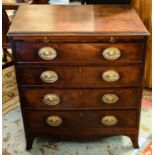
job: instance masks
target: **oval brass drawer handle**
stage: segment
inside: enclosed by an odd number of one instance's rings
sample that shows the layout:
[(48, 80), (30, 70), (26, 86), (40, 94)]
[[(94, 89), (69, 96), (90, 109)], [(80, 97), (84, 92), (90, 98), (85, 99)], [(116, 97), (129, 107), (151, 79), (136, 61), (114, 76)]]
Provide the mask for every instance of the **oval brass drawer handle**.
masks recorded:
[(103, 72), (102, 77), (103, 80), (107, 82), (114, 82), (119, 80), (120, 76), (118, 72), (114, 70), (110, 70)]
[(113, 94), (104, 94), (106, 95), (102, 96), (102, 100), (103, 102), (108, 104), (112, 104), (116, 103), (119, 99), (119, 97), (117, 95)]
[(60, 99), (58, 95), (54, 94), (48, 94), (44, 96), (43, 101), (45, 104), (50, 105), (55, 105), (59, 103), (60, 103)]
[(49, 83), (52, 83), (58, 80), (58, 76), (56, 72), (52, 71), (45, 71), (41, 74), (40, 79), (41, 77), (42, 81)]
[(41, 58), (45, 60), (50, 60), (54, 59), (57, 55), (57, 53), (55, 49), (50, 47), (44, 47), (40, 49), (38, 53), (38, 54), (40, 57)]
[(60, 126), (62, 123), (62, 119), (58, 116), (50, 116), (46, 119), (46, 123), (50, 126)]
[(103, 118), (102, 116), (101, 122), (103, 125), (110, 126), (116, 125), (118, 123), (118, 119), (114, 116), (104, 116)]
[(106, 48), (103, 52), (102, 54), (105, 59), (110, 60), (114, 60), (118, 59), (121, 55), (121, 51), (117, 48), (113, 47), (109, 48)]

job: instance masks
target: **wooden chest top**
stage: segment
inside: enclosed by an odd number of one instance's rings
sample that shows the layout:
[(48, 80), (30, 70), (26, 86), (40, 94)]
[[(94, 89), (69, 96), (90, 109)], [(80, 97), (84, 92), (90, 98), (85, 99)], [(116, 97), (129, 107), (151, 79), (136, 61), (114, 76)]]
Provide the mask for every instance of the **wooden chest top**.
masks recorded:
[(33, 36), (46, 35), (44, 34), (51, 35), (60, 35), (58, 34), (65, 35), (93, 34), (114, 35), (147, 35), (148, 33), (142, 22), (137, 14), (134, 9), (127, 5), (77, 5), (65, 6), (61, 5), (57, 6), (47, 5), (22, 5), (18, 10), (15, 17), (8, 34), (10, 36)]

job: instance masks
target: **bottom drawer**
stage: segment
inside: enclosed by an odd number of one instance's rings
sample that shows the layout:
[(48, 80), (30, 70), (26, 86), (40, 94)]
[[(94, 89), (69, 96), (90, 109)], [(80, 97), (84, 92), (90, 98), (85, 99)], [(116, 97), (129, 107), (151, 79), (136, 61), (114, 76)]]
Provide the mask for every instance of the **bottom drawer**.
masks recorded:
[(24, 110), (25, 119), (26, 126), (30, 129), (40, 128), (43, 129), (48, 129), (50, 128), (51, 130), (57, 128), (84, 128), (136, 128), (137, 126), (137, 111), (135, 110), (100, 110), (94, 111), (96, 110), (84, 111), (38, 111), (34, 111)]

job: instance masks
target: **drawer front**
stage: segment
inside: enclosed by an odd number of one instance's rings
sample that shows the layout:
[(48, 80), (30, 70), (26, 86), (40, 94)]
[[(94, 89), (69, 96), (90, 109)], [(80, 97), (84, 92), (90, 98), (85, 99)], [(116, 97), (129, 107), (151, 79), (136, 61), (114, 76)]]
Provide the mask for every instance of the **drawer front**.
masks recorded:
[(18, 67), (18, 77), (20, 80), (20, 84), (23, 85), (37, 85), (43, 86), (63, 87), (67, 87), (65, 88), (72, 87), (83, 87), (81, 88), (90, 87), (108, 87), (123, 86), (121, 87), (136, 85), (140, 83), (141, 81), (142, 76), (141, 72), (142, 70), (142, 66), (140, 65), (136, 65), (138, 66), (97, 66), (89, 67), (91, 66), (79, 67), (64, 67), (66, 66), (60, 67), (57, 66), (53, 67)]
[(134, 128), (136, 127), (137, 117), (137, 111), (135, 110), (121, 110), (115, 111), (110, 110), (102, 111), (103, 110), (95, 111), (47, 111), (29, 111), (24, 110), (26, 124), (28, 128), (35, 128), (39, 129), (40, 128), (49, 128), (53, 129), (58, 128), (104, 128), (128, 128), (126, 127)]
[[(90, 44), (69, 43), (71, 44), (55, 43), (50, 43), (47, 45), (44, 43), (29, 43), (25, 42), (21, 43), (22, 42), (17, 42), (16, 45), (16, 54), (17, 62), (28, 62), (39, 63), (37, 62), (46, 63), (59, 63), (57, 64), (66, 63), (101, 63), (111, 61), (109, 62), (118, 61), (142, 61), (143, 49), (143, 43), (124, 43), (104, 44), (98, 43), (94, 44), (90, 43)], [(109, 49), (107, 50), (105, 52), (105, 49)]]
[(122, 89), (40, 89), (22, 89), (21, 93), (21, 97), (23, 101), (23, 106), (25, 107), (38, 108), (48, 108), (60, 110), (67, 109), (92, 109), (99, 108), (97, 109), (106, 108), (134, 108), (138, 106), (139, 97), (140, 93), (139, 92), (139, 88), (128, 88), (124, 89), (120, 88)]

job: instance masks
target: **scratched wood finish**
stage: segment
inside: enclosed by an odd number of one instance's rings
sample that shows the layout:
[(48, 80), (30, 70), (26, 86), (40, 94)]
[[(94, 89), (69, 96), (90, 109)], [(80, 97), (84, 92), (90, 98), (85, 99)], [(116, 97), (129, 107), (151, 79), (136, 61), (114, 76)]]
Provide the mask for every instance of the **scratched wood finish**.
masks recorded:
[[(24, 124), (26, 140), (27, 144), (25, 149), (31, 149), (35, 137), (40, 136), (50, 136), (53, 138), (82, 140), (118, 135), (125, 135), (130, 137), (136, 149), (138, 146), (138, 141), (140, 113), (145, 54), (146, 40), (148, 32), (137, 14), (130, 6), (124, 5), (108, 5), (68, 6), (35, 6), (23, 6), (19, 9), (8, 34), (12, 42), (12, 47), (15, 63), (16, 73)], [(54, 47), (58, 53), (57, 57), (49, 62), (45, 61), (38, 57), (38, 50), (45, 46)], [(118, 60), (112, 61), (105, 60), (102, 56), (103, 49), (114, 46), (120, 49), (122, 54)], [(54, 70), (58, 75), (58, 81), (51, 84), (43, 82), (40, 78), (41, 73), (47, 70)], [(43, 97), (48, 93), (55, 93), (60, 96), (61, 102), (53, 107), (43, 104)], [(120, 79), (112, 83), (103, 81), (102, 76), (103, 72), (111, 69), (117, 70), (120, 75)], [(113, 115), (117, 116), (119, 121), (116, 126), (110, 127), (101, 125), (101, 117), (106, 115)], [(110, 105), (102, 104), (101, 99), (102, 95), (108, 93), (114, 93), (119, 96), (119, 100), (116, 104)], [(46, 118), (51, 115), (58, 115), (62, 118), (63, 122), (62, 126), (58, 127), (49, 127), (46, 123)], [(26, 25), (20, 20), (22, 19), (25, 21)], [(33, 11), (33, 16), (31, 16)]]

